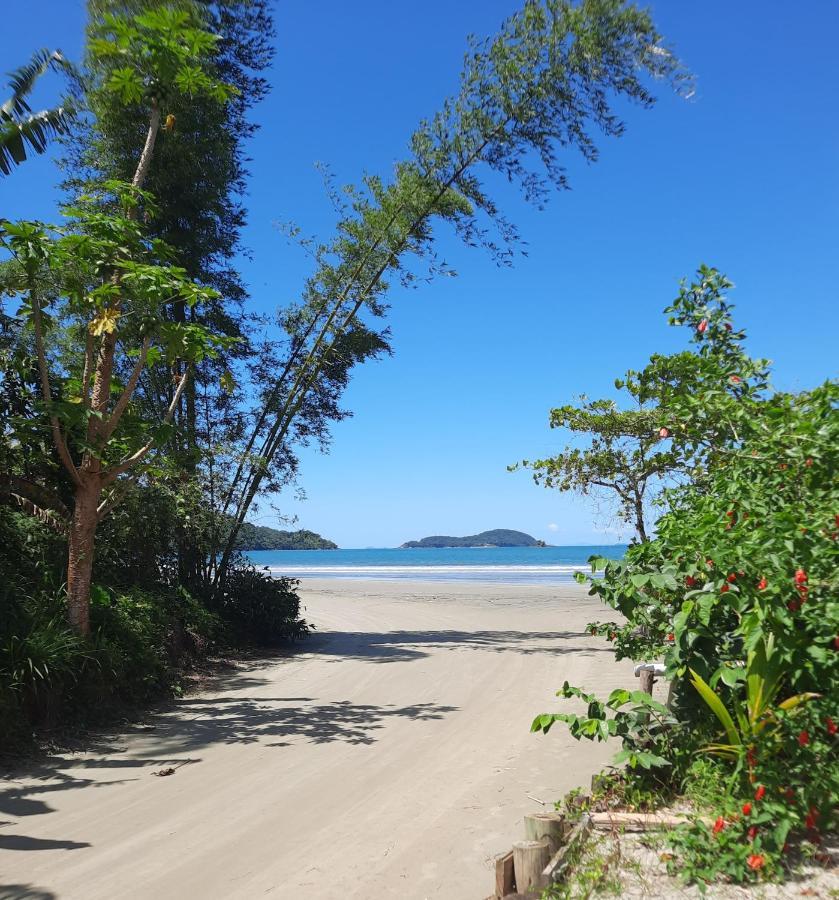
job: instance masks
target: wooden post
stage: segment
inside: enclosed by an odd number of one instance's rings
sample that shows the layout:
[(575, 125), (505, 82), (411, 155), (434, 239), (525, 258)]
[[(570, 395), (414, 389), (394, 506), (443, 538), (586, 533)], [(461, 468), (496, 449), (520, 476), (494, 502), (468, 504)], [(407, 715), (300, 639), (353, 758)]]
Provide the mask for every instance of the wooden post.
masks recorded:
[(640, 672), (640, 689), (650, 695), (653, 693), (653, 686), (655, 682), (654, 673), (651, 671), (645, 669)]
[(510, 851), (495, 858), (495, 894), (499, 899), (515, 892), (514, 865), (513, 852)]
[(559, 813), (535, 813), (524, 816), (524, 825), (525, 839), (529, 841), (535, 841), (548, 840), (551, 856), (555, 853), (563, 842), (565, 817)]
[(513, 844), (514, 869), (516, 889), (519, 894), (523, 894), (532, 889), (538, 889), (544, 886), (541, 882), (541, 875), (551, 858), (550, 846), (547, 840), (523, 841)]

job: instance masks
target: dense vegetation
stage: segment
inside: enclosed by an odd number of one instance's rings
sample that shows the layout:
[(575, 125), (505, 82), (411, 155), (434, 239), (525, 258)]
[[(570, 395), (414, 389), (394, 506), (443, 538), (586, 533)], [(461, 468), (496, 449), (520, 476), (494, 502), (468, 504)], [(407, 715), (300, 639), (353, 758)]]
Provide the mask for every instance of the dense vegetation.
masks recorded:
[(667, 708), (640, 692), (616, 691), (604, 702), (567, 683), (559, 693), (566, 698), (582, 697), (589, 711), (538, 716), (533, 729), (547, 731), (557, 720), (567, 723), (575, 737), (601, 740), (618, 735), (625, 745), (616, 759), (628, 768), (609, 790), (634, 803), (661, 804), (677, 794), (692, 797), (697, 818), (672, 834), (673, 868), (691, 880), (751, 881), (781, 876), (801, 853), (818, 857), (823, 834), (835, 830), (839, 785), (837, 746), (839, 663), (839, 387), (835, 380), (799, 394), (772, 390), (768, 362), (748, 356), (725, 294), (732, 285), (718, 272), (704, 267), (668, 310), (672, 324), (689, 329), (693, 350), (651, 360), (648, 367), (617, 382), (629, 383), (648, 407), (651, 439), (663, 443), (670, 462), (680, 474), (663, 489), (655, 537), (632, 545), (623, 561), (591, 560), (603, 576), (590, 579), (591, 592), (620, 614), (620, 620), (592, 623), (591, 630), (614, 644), (617, 659), (664, 660), (671, 691)]
[(66, 65), (73, 102), (30, 122), (24, 98), (40, 72), (60, 58), (43, 56), (15, 75), (0, 142), (5, 178), (58, 133), (63, 139), (63, 201), (53, 223), (0, 220), (0, 360), (0, 527), (1, 531), (0, 704), (3, 738), (120, 703), (141, 701), (176, 682), (178, 666), (218, 642), (246, 639), (264, 643), (305, 634), (293, 583), (273, 580), (249, 567), (237, 552), (247, 518), (261, 501), (296, 483), (301, 446), (328, 446), (330, 424), (349, 415), (340, 402), (355, 366), (388, 352), (387, 293), (393, 279), (404, 284), (450, 271), (435, 255), (434, 228), (449, 226), (470, 246), (481, 245), (499, 265), (512, 262), (519, 236), (482, 183), (499, 175), (521, 187), (526, 200), (541, 204), (550, 189), (568, 187), (561, 155), (575, 149), (590, 163), (598, 158), (595, 134), (618, 137), (625, 125), (611, 104), (653, 105), (650, 78), (682, 86), (682, 72), (646, 13), (620, 0), (528, 1), (491, 39), (470, 46), (457, 92), (412, 134), (408, 151), (388, 178), (372, 176), (334, 197), (339, 216), (334, 239), (310, 247), (315, 267), (296, 302), (265, 321), (254, 315), (235, 264), (245, 223), (246, 141), (259, 123), (250, 114), (266, 91), (273, 30), (269, 0), (89, 0), (86, 50), (79, 70)]
[(495, 529), (464, 537), (440, 536), (431, 536), (415, 541), (410, 541), (403, 544), (402, 548), (418, 548), (422, 547), (433, 548), (468, 547), (508, 547), (543, 546), (542, 542), (523, 532), (505, 529)]
[(286, 531), (274, 529), (266, 526), (258, 526), (245, 522), (240, 529), (236, 544), (236, 549), (241, 550), (322, 550), (337, 549), (337, 545), (314, 532), (303, 529), (295, 531)]

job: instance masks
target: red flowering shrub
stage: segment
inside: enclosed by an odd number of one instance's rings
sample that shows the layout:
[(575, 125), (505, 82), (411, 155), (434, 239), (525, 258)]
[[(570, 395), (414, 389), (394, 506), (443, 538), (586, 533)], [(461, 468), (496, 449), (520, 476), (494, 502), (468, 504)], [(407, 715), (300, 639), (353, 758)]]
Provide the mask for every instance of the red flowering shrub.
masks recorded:
[[(637, 380), (650, 385), (649, 396), (666, 415), (674, 454), (680, 455), (689, 479), (665, 492), (665, 514), (657, 521), (656, 538), (630, 547), (623, 561), (592, 559), (592, 568), (603, 573), (589, 580), (591, 591), (619, 613), (623, 621), (605, 623), (618, 659), (664, 660), (672, 687), (671, 709), (683, 725), (672, 742), (671, 768), (657, 770), (656, 777), (680, 790), (690, 778), (691, 761), (723, 740), (721, 722), (687, 677), (692, 669), (735, 719), (749, 720), (745, 684), (747, 655), (770, 638), (782, 662), (778, 691), (764, 726), (736, 729), (750, 738), (723, 754), (718, 779), (728, 787), (723, 809), (705, 811), (716, 818), (716, 826), (699, 825), (673, 838), (683, 852), (677, 864), (691, 878), (705, 879), (720, 874), (737, 881), (776, 876), (782, 869), (786, 840), (812, 840), (835, 826), (834, 811), (839, 803), (839, 766), (836, 758), (839, 664), (839, 384), (833, 381), (801, 394), (773, 393), (768, 386), (768, 364), (745, 355), (742, 331), (734, 330), (724, 292), (731, 285), (714, 270), (702, 269), (698, 282), (685, 288), (669, 310), (672, 322), (690, 327), (696, 352), (654, 358)], [(739, 809), (747, 822), (730, 818)], [(808, 694), (806, 702), (786, 700)]]

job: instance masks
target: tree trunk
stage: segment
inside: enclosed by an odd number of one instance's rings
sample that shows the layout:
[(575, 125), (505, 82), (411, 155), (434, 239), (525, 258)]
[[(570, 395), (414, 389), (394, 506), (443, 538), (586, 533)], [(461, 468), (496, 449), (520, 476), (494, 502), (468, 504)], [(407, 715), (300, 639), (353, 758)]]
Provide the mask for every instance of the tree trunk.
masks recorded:
[(67, 581), (67, 612), (69, 624), (80, 635), (87, 636), (90, 632), (90, 591), (95, 545), (95, 533), (98, 522), (97, 509), (101, 494), (101, 482), (98, 476), (92, 477), (87, 473), (82, 473), (82, 482), (77, 488), (75, 498), (75, 507), (69, 531)]
[(646, 542), (648, 539), (645, 526), (643, 502), (642, 498), (636, 494), (634, 504), (636, 523), (636, 529), (641, 542)]

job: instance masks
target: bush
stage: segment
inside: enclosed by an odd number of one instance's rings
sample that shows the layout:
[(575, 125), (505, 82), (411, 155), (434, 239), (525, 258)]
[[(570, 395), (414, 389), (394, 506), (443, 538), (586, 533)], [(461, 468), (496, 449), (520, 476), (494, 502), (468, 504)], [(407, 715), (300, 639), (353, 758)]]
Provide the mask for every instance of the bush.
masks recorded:
[[(718, 754), (725, 796), (708, 809), (716, 828), (699, 821), (674, 837), (687, 876), (701, 880), (717, 874), (736, 881), (758, 880), (783, 872), (788, 838), (812, 840), (833, 827), (839, 787), (835, 766), (839, 640), (839, 385), (831, 382), (797, 395), (771, 392), (764, 362), (749, 359), (739, 346), (744, 334), (734, 330), (722, 291), (729, 284), (713, 270), (702, 270), (700, 283), (684, 288), (669, 312), (692, 331), (696, 352), (654, 361), (649, 368), (669, 373), (666, 388), (656, 387), (662, 439), (669, 439), (690, 479), (666, 492), (667, 512), (658, 520), (656, 539), (630, 547), (623, 561), (591, 560), (603, 577), (590, 579), (591, 591), (623, 616), (623, 622), (592, 623), (591, 628), (613, 641), (617, 658), (664, 659), (672, 686), (671, 707), (679, 722), (668, 739), (651, 734), (648, 747), (666, 759), (653, 774), (673, 789), (691, 791), (696, 754)], [(638, 733), (630, 733), (628, 749), (637, 751)], [(628, 777), (650, 780), (641, 768)]]
[(240, 564), (231, 570), (223, 594), (216, 602), (219, 615), (233, 626), (242, 638), (264, 646), (271, 646), (286, 640), (296, 640), (306, 636), (312, 627), (300, 615), (300, 602), (296, 591), (299, 581), (287, 578), (275, 578), (249, 564)]
[(33, 729), (53, 728), (68, 724), (91, 724), (105, 719), (119, 709), (144, 703), (155, 697), (179, 691), (178, 678), (182, 667), (207, 649), (220, 630), (219, 619), (183, 591), (160, 587), (154, 591), (137, 588), (118, 592), (94, 586), (91, 605), (92, 638), (82, 641), (66, 624), (63, 592), (17, 597), (14, 604), (4, 601), (14, 614), (0, 625), (0, 745), (12, 746), (30, 736)]

